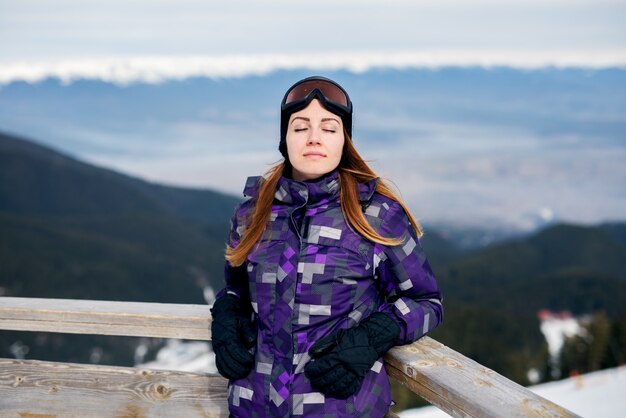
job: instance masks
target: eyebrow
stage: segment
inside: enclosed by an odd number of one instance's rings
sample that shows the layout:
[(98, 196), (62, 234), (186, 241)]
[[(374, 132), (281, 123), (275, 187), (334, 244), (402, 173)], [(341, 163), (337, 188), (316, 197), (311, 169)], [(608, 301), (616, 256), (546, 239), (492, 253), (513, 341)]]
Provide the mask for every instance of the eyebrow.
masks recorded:
[[(300, 119), (301, 119), (305, 121), (310, 122), (310, 118), (303, 117), (299, 116), (297, 116), (292, 120), (292, 124), (295, 120)], [(337, 119), (333, 118), (323, 118), (321, 121), (321, 122), (334, 121), (338, 123), (339, 125), (339, 121)]]

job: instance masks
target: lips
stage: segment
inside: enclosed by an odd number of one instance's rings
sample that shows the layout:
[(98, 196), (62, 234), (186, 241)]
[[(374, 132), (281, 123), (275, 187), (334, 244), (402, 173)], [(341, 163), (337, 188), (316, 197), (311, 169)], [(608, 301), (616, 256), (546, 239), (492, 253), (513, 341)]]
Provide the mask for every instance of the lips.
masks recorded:
[(325, 157), (325, 154), (318, 152), (309, 152), (304, 154), (304, 157), (313, 157), (311, 158), (318, 157)]

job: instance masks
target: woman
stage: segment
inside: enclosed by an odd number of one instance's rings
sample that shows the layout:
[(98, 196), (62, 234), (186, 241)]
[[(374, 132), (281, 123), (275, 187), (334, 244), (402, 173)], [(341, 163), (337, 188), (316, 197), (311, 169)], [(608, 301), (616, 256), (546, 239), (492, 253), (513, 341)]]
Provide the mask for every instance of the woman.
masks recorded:
[(265, 177), (249, 177), (243, 193), (250, 198), (236, 208), (227, 245), (225, 273), (226, 287), (219, 292), (213, 308), (212, 337), (218, 370), (229, 382), (228, 399), (231, 415), (238, 417), (279, 417), (302, 416), (345, 417), (383, 417), (391, 406), (391, 392), (382, 357), (392, 346), (412, 343), (440, 324), (443, 316), (440, 291), (419, 240), (423, 233), (404, 204), (365, 163), (352, 145), (352, 104), (346, 91), (334, 81), (321, 77), (310, 77), (299, 81), (286, 92), (281, 105), (281, 137), (279, 149), (285, 160), (269, 170)]

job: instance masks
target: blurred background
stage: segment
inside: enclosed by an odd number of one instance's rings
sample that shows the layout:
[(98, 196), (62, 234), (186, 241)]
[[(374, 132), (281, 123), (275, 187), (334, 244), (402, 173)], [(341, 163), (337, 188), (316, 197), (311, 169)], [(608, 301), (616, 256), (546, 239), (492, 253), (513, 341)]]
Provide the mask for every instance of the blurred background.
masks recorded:
[[(445, 295), (446, 322), (432, 337), (521, 384), (530, 386), (605, 369), (603, 385), (625, 380), (626, 342), (626, 49), (626, 1), (609, 0), (537, 1), (356, 1), (303, 3), (272, 0), (263, 2), (144, 1), (0, 0), (0, 296), (63, 298), (211, 304), (213, 294), (222, 287), (223, 252), (229, 219), (249, 176), (261, 174), (278, 161), (279, 105), (285, 90), (298, 79), (318, 73), (336, 80), (348, 90), (354, 104), (354, 143), (378, 174), (396, 187), (426, 231), (422, 242)], [(0, 357), (124, 365), (150, 364), (156, 368), (214, 371), (208, 344), (154, 339), (0, 331)], [(555, 401), (587, 417), (585, 391), (561, 391)], [(393, 391), (398, 411), (425, 403), (396, 386)], [(602, 404), (626, 409), (617, 395)], [(609, 395), (615, 385), (600, 389)]]

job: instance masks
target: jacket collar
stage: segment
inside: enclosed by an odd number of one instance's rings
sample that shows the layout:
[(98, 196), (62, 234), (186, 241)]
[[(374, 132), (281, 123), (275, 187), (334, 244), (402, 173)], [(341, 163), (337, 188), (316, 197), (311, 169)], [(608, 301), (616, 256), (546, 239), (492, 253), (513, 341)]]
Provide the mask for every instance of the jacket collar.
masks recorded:
[[(275, 199), (288, 205), (305, 204), (310, 205), (327, 203), (339, 196), (339, 173), (337, 168), (319, 178), (311, 180), (302, 181), (298, 181), (282, 176), (279, 180), (275, 194)], [(358, 188), (359, 198), (360, 202), (369, 202), (374, 194), (378, 181), (381, 179), (377, 177), (364, 183), (359, 183)], [(261, 176), (252, 176), (247, 179), (243, 192), (244, 196), (257, 198), (260, 190), (260, 186), (266, 180)]]

